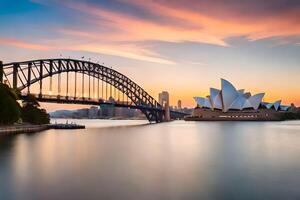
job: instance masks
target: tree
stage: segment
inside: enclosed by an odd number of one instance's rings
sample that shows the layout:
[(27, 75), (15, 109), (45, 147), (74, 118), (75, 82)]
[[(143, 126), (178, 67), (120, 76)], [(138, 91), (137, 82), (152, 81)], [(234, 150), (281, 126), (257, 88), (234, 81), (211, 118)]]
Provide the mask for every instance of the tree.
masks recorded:
[(10, 88), (6, 84), (0, 83), (0, 124), (12, 124), (16, 122), (20, 119), (21, 114), (21, 110), (20, 106), (17, 101), (18, 99), (18, 97), (17, 92)]
[(37, 100), (34, 95), (28, 94), (26, 98), (23, 100), (22, 105), (23, 103), (22, 112), (22, 119), (25, 123), (26, 122), (33, 124), (47, 124), (50, 122), (50, 118), (48, 112), (47, 114), (46, 110), (40, 108), (40, 106)]
[(31, 94), (28, 94), (23, 100), (22, 105), (23, 103), (23, 107), (29, 106), (36, 107), (36, 108), (40, 107), (40, 105), (37, 100), (35, 96)]
[(3, 81), (3, 73), (4, 75), (3, 65), (2, 61), (0, 61), (0, 83), (4, 82)]

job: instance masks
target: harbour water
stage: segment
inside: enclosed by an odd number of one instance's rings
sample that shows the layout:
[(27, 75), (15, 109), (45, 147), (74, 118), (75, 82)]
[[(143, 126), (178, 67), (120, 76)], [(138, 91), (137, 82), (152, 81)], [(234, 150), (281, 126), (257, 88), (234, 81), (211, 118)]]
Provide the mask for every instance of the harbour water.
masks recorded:
[[(68, 120), (70, 122), (86, 125), (86, 130), (49, 130), (37, 133), (0, 137), (0, 200), (20, 199), (24, 200), (45, 199), (120, 199), (136, 200), (181, 199), (185, 200), (196, 199), (300, 199), (300, 121), (268, 122), (192, 122), (178, 121), (150, 125), (145, 121), (91, 120)], [(55, 120), (59, 122), (66, 122), (66, 120)]]

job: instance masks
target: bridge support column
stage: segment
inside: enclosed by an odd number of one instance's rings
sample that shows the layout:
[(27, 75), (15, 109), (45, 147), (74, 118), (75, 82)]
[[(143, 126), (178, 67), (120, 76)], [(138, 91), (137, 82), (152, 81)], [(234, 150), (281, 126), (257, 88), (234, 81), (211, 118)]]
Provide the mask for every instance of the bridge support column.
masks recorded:
[(4, 62), (0, 61), (0, 83), (3, 83), (3, 77), (4, 73), (3, 68), (3, 63)]
[(62, 61), (60, 60), (58, 60), (58, 73), (59, 71), (58, 76), (58, 93), (57, 98), (60, 99), (61, 91), (61, 73), (62, 69), (61, 71), (62, 67)]
[(70, 98), (69, 97), (69, 71), (70, 67), (68, 66), (70, 66), (70, 62), (68, 60), (67, 62), (67, 78), (66, 93), (66, 99)]
[(170, 114), (170, 110), (169, 105), (167, 102), (165, 105), (164, 111), (165, 109), (164, 116), (164, 121), (170, 121), (171, 119)]
[(50, 67), (49, 72), (50, 79), (49, 88), (49, 94), (52, 95), (52, 82), (53, 68), (53, 62), (54, 61), (50, 60), (49, 67)]
[(18, 70), (19, 64), (17, 63), (16, 62), (13, 66), (13, 89), (17, 89), (17, 85), (18, 75)]
[(39, 91), (40, 89), (39, 93), (39, 97), (42, 98), (42, 91), (43, 85), (42, 87), (43, 83), (42, 81), (43, 77), (42, 79), (43, 75), (43, 61), (40, 61), (40, 72), (39, 70), (40, 74), (39, 72), (40, 80), (40, 86)]

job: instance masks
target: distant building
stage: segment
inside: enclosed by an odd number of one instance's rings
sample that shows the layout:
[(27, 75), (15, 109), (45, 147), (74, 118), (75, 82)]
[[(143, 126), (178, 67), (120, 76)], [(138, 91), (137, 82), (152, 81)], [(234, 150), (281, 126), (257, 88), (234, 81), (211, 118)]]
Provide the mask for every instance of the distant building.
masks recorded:
[(295, 113), (300, 113), (300, 107), (296, 107), (294, 103), (291, 103), (291, 105), (289, 109), (290, 112)]
[(122, 117), (124, 114), (124, 108), (120, 108), (118, 107), (116, 108), (115, 109), (115, 117)]
[(75, 110), (59, 110), (52, 112), (49, 113), (52, 118), (63, 118), (94, 119), (101, 119), (106, 118), (104, 119), (112, 118), (117, 117), (115, 118), (126, 119), (145, 119), (145, 115), (138, 109), (132, 109), (128, 108), (116, 107), (113, 105), (107, 105), (103, 104), (99, 107), (95, 106), (91, 106), (90, 108), (87, 108)]
[(89, 110), (88, 111), (88, 118), (91, 119), (97, 119), (99, 116), (99, 108), (95, 106), (91, 106)]
[(75, 114), (75, 118), (87, 118), (88, 116), (89, 109), (83, 108), (85, 109), (78, 109)]
[(177, 105), (177, 109), (180, 109), (178, 110), (182, 109), (182, 104), (181, 100), (178, 100)]
[(115, 106), (113, 105), (100, 105), (100, 114), (101, 118), (110, 118), (115, 116)]
[(159, 93), (159, 104), (163, 106), (168, 105), (169, 105), (169, 93), (166, 91), (161, 91), (163, 92)]

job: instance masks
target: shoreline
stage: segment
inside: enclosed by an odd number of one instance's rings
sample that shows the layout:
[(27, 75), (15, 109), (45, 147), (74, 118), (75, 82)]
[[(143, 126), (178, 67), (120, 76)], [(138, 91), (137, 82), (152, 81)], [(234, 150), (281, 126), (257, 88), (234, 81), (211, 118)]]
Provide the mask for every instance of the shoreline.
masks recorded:
[(49, 118), (54, 120), (56, 119), (63, 120), (61, 119), (70, 120), (148, 120), (145, 118), (117, 118), (119, 117), (111, 118), (73, 118), (57, 117), (51, 117)]
[(183, 121), (224, 121), (235, 122), (233, 121), (240, 122), (267, 122), (286, 121), (286, 120), (278, 118), (271, 119), (257, 118), (238, 118), (234, 119), (230, 118), (214, 118), (202, 117), (204, 118), (198, 117), (188, 117), (183, 119), (185, 120)]
[(29, 133), (33, 133), (42, 131), (50, 129), (48, 124), (40, 125), (30, 125), (26, 124), (28, 125), (16, 125), (0, 126), (0, 136), (14, 135), (16, 134)]

